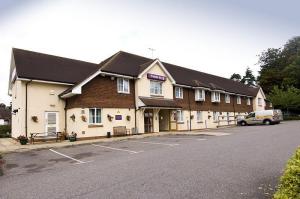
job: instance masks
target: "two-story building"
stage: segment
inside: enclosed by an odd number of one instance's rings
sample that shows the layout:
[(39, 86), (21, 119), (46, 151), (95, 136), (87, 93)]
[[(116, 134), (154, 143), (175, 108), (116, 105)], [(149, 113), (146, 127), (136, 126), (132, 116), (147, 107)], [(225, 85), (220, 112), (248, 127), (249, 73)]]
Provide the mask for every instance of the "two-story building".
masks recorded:
[(125, 126), (133, 133), (147, 133), (165, 131), (192, 130), (207, 128), (214, 128), (223, 123), (230, 123), (231, 118), (257, 110), (268, 108), (263, 91), (260, 87), (251, 87), (235, 81), (163, 62), (158, 59), (151, 59), (121, 51), (113, 55), (99, 64), (90, 63), (71, 59), (14, 48), (12, 52), (9, 85), (9, 94), (12, 98), (12, 137), (38, 132), (76, 132), (79, 138), (88, 138), (105, 136), (107, 132), (113, 132), (113, 126)]

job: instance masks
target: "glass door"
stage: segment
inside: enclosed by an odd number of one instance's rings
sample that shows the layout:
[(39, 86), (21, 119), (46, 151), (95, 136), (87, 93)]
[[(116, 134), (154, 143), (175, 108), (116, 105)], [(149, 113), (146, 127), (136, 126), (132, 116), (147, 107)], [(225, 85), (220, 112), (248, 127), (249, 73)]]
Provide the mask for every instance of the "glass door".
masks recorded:
[(145, 110), (144, 115), (144, 123), (145, 133), (148, 133), (153, 132), (153, 110)]

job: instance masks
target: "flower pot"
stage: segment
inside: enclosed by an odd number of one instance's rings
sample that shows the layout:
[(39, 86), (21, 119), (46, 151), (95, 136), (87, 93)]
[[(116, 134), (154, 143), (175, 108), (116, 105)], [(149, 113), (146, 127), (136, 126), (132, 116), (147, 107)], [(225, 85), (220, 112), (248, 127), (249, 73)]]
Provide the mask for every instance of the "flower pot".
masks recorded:
[(69, 141), (71, 142), (75, 142), (76, 141), (76, 137), (69, 137)]
[(28, 142), (28, 140), (20, 140), (20, 144), (22, 145), (26, 145)]

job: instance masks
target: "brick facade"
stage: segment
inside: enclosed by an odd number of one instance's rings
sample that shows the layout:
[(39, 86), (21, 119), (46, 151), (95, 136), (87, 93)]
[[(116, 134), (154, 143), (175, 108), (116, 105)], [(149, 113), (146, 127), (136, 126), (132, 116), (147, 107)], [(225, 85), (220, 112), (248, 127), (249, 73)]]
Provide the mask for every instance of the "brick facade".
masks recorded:
[(74, 96), (68, 99), (67, 98), (67, 102), (66, 109), (75, 108), (131, 108), (135, 108), (135, 93), (134, 80), (130, 80), (130, 94), (122, 94), (117, 92), (117, 78), (97, 76), (92, 80), (88, 83), (82, 87), (82, 94)]
[[(215, 103), (211, 102), (211, 92), (209, 91), (205, 91), (205, 101), (195, 101), (195, 89), (183, 88), (183, 99), (179, 99), (174, 97), (174, 99), (177, 103), (177, 105), (181, 106), (183, 109), (188, 110), (190, 109), (196, 111), (194, 110), (206, 111), (229, 112), (249, 112), (253, 111), (253, 103), (251, 99), (251, 105), (247, 105), (247, 97), (241, 97), (241, 104), (237, 104), (237, 101), (236, 96), (230, 96), (230, 103), (226, 103), (225, 100), (225, 94), (220, 94), (221, 103)], [(174, 90), (174, 94), (175, 96), (175, 92)]]

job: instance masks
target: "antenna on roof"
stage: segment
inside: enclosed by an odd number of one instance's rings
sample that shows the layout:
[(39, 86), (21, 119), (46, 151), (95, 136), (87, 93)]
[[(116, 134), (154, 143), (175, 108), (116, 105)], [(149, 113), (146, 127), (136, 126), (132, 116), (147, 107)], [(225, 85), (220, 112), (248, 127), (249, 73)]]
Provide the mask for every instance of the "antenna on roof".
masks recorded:
[(147, 49), (151, 51), (151, 56), (152, 54), (151, 58), (153, 59), (153, 54), (156, 49), (152, 48), (149, 48)]

